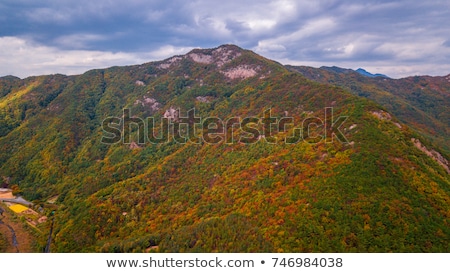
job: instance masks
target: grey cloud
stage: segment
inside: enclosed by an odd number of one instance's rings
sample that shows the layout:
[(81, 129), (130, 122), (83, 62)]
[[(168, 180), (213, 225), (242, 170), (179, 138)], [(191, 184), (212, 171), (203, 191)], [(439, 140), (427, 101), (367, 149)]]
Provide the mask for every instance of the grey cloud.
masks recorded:
[[(443, 51), (439, 54), (440, 48), (435, 41), (449, 36), (449, 28), (445, 26), (445, 17), (449, 17), (449, 10), (444, 8), (445, 2), (440, 2), (441, 6), (415, 1), (387, 3), (380, 5), (376, 3), (353, 1), (355, 2), (336, 5), (329, 9), (324, 9), (322, 14), (334, 20), (335, 24), (332, 32), (325, 35), (318, 33), (288, 41), (281, 41), (280, 44), (285, 46), (290, 54), (285, 59), (296, 61), (334, 62), (334, 64), (344, 61), (352, 61), (356, 62), (378, 60), (394, 63), (404, 62), (404, 63), (433, 61), (444, 64), (450, 62), (449, 57), (442, 57)], [(440, 60), (434, 59), (432, 55), (440, 55)], [(278, 43), (277, 38), (271, 38), (274, 44)]]
[(6, 0), (0, 3), (0, 21), (5, 27), (0, 28), (0, 36), (26, 37), (41, 45), (66, 50), (84, 50), (134, 53), (151, 51), (168, 45), (180, 48), (197, 47), (212, 47), (225, 43), (235, 43), (243, 47), (250, 48), (270, 58), (287, 61), (327, 63), (333, 65), (378, 61), (384, 64), (414, 65), (435, 63), (437, 65), (450, 63), (450, 29), (447, 22), (450, 17), (450, 1), (429, 1), (407, 0), (391, 1), (369, 0), (364, 2), (353, 0), (342, 1), (332, 0), (302, 1), (281, 0), (247, 1), (211, 1), (205, 0), (189, 1), (135, 0), (125, 1), (88, 0), (68, 1), (32, 1)]

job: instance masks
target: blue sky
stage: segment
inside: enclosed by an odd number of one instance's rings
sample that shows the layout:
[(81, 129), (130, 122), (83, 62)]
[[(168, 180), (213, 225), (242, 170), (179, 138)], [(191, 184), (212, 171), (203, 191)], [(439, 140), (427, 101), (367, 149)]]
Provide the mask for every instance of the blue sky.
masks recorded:
[(126, 1), (102, 0), (71, 0), (49, 1), (25, 0), (1, 0), (0, 5), (0, 76), (11, 75), (22, 77), (53, 73), (78, 74), (93, 68), (135, 64), (164, 59), (173, 55), (185, 53), (194, 48), (210, 48), (229, 43), (234, 44), (285, 64), (316, 66), (335, 66), (355, 69), (361, 66), (372, 73), (383, 73), (395, 78), (413, 75), (446, 75), (450, 73), (450, 1), (402, 0), (398, 1), (374, 0), (360, 1), (310, 0), (292, 1), (288, 0), (268, 1), (203, 0), (191, 1), (130, 0)]

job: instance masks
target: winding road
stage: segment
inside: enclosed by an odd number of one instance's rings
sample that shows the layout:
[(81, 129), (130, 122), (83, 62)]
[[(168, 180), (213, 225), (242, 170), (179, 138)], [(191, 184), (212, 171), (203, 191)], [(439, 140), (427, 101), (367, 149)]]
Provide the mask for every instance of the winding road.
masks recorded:
[(11, 245), (15, 248), (16, 252), (20, 252), (18, 248), (19, 244), (17, 240), (17, 238), (15, 230), (9, 225), (5, 223), (0, 219), (0, 225), (2, 225), (6, 226), (9, 230), (11, 234), (10, 239), (11, 237)]

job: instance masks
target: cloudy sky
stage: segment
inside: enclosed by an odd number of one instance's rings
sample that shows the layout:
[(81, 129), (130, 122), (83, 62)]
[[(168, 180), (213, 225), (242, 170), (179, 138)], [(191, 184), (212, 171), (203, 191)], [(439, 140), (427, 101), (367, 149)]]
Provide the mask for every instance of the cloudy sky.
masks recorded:
[(396, 1), (378, 0), (359, 1), (355, 0), (276, 0), (249, 0), (194, 0), (190, 1), (168, 0), (128, 0), (124, 1), (104, 0), (61, 0), (57, 1), (37, 0), (0, 0), (0, 76), (11, 75), (22, 77), (52, 73), (79, 74), (90, 69), (121, 65), (137, 64), (166, 58), (178, 54), (183, 54), (194, 48), (212, 48), (229, 42), (285, 64), (304, 65), (317, 67), (334, 65), (354, 69), (362, 67), (373, 73), (383, 73), (395, 78), (413, 75), (446, 75), (450, 73), (450, 0), (400, 0)]

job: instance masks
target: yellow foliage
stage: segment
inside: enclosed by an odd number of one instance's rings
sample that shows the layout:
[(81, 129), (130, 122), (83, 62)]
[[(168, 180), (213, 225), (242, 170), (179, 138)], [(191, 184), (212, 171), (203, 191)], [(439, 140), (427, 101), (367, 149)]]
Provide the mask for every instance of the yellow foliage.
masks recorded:
[(4, 97), (0, 99), (0, 108), (2, 108), (9, 104), (13, 101), (21, 97), (31, 91), (35, 87), (40, 83), (37, 82), (35, 82), (20, 90), (16, 92), (13, 92)]

